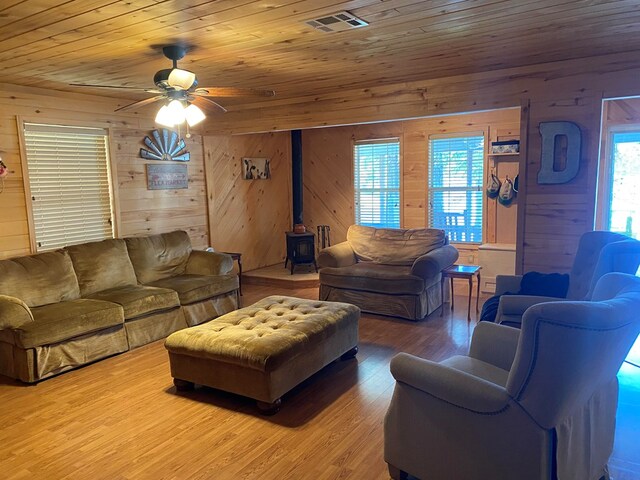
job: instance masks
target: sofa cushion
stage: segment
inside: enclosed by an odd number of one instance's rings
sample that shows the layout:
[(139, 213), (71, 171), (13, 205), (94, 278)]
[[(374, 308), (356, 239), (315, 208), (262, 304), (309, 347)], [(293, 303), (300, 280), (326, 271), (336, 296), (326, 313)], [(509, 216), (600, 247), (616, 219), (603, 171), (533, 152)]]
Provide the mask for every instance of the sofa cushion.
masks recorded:
[(70, 254), (79, 284), (81, 296), (86, 297), (96, 292), (118, 287), (137, 284), (136, 276), (131, 262), (129, 258), (125, 242), (121, 239), (110, 239), (102, 241), (93, 242), (70, 246), (64, 249)]
[(124, 316), (125, 320), (129, 320), (160, 311), (175, 308), (180, 306), (178, 295), (175, 291), (169, 289), (138, 285), (128, 285), (130, 286), (117, 287), (92, 294), (89, 298), (112, 302), (122, 306), (124, 310)]
[(192, 248), (188, 234), (182, 230), (168, 233), (141, 237), (131, 237), (125, 239), (130, 258), (132, 263), (139, 283), (149, 284), (157, 280), (182, 274), (185, 270)]
[(0, 261), (0, 294), (11, 296), (21, 299), (30, 307), (36, 307), (57, 302), (77, 299), (81, 295), (71, 259), (66, 251), (59, 250), (39, 254)]
[(79, 336), (122, 324), (124, 321), (123, 310), (121, 306), (113, 303), (89, 299), (79, 299), (68, 301), (62, 301), (54, 304), (37, 307), (32, 309), (34, 321), (24, 325), (15, 330), (16, 334), (16, 344), (23, 348), (29, 348), (56, 343)]
[(231, 274), (215, 276), (210, 276), (189, 274), (185, 274), (156, 281), (150, 284), (151, 286), (171, 289), (176, 291), (179, 297), (181, 305), (187, 305), (238, 289), (239, 285), (237, 274)]
[(446, 244), (446, 236), (444, 230), (425, 228), (427, 229), (381, 229), (357, 225), (352, 225), (347, 231), (347, 240), (351, 246), (359, 262), (371, 262), (389, 265), (412, 265), (417, 258)]
[(320, 283), (326, 285), (337, 288), (376, 292), (388, 294), (421, 294), (425, 288), (425, 283), (423, 279), (411, 274), (411, 267), (403, 266), (382, 265), (371, 262), (363, 262), (352, 266), (334, 268), (328, 267), (320, 270)]

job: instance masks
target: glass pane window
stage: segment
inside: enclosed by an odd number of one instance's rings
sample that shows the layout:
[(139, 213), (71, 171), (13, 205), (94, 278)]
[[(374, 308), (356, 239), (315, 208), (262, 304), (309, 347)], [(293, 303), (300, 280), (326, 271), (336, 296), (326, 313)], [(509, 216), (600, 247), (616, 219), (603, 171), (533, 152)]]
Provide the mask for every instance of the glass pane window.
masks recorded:
[(110, 179), (108, 156), (108, 138), (106, 129), (73, 127), (25, 123), (24, 135), (36, 244), (38, 251), (50, 250), (74, 244), (113, 238)]
[(484, 135), (462, 137), (431, 138), (429, 142), (429, 170), (428, 179), (429, 227), (446, 230), (451, 242), (470, 243), (482, 243), (483, 186), (484, 150)]
[(640, 238), (640, 190), (638, 186), (640, 182), (640, 131), (635, 132), (621, 132), (612, 134), (612, 160), (609, 190), (610, 194), (607, 230), (626, 234), (636, 239)]
[(400, 172), (399, 143), (398, 139), (365, 142), (359, 142), (355, 144), (354, 158), (355, 224), (382, 228), (400, 228)]

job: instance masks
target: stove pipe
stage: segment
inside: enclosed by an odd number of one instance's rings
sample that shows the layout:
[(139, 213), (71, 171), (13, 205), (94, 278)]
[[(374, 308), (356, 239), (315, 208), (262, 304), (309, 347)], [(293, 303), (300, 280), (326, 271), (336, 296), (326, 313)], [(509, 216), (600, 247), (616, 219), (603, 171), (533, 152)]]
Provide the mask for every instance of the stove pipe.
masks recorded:
[(303, 185), (302, 162), (302, 143), (301, 130), (292, 130), (291, 133), (292, 170), (292, 195), (293, 217), (293, 225), (303, 225)]

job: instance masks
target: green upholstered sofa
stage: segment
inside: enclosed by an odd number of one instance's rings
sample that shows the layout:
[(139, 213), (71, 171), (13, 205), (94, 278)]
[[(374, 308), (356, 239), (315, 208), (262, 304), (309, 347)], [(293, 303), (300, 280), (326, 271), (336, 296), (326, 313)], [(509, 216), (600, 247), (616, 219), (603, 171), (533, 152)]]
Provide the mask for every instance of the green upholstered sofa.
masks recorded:
[(79, 366), (164, 338), (174, 331), (204, 322), (236, 309), (238, 305), (238, 278), (232, 271), (232, 258), (224, 254), (192, 250), (190, 239), (184, 230), (149, 236), (107, 240), (70, 246), (60, 250), (0, 261), (0, 374), (28, 382), (34, 382)]
[(346, 241), (324, 249), (317, 255), (320, 269), (320, 300), (351, 303), (357, 305), (363, 311), (413, 320), (420, 320), (438, 308), (442, 302), (440, 289), (441, 271), (455, 262), (458, 257), (458, 251), (450, 245), (444, 231), (437, 229), (383, 229), (354, 225), (349, 228)]

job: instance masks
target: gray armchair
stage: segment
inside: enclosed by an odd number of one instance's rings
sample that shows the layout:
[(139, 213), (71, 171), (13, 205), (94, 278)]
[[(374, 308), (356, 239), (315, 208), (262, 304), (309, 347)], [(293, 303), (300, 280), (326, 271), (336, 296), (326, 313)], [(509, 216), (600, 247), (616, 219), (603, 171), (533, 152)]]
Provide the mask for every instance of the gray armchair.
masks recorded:
[(622, 273), (611, 273), (601, 277), (589, 302), (565, 301), (539, 304), (531, 307), (524, 314), (521, 330), (485, 322), (476, 326), (468, 356), (453, 357), (438, 363), (401, 353), (392, 359), (391, 371), (396, 380), (395, 390), (384, 422), (384, 456), (393, 479), (406, 478), (407, 473), (424, 480), (453, 479), (477, 480), (494, 479), (555, 479), (596, 480), (607, 475), (607, 464), (613, 445), (617, 404), (617, 372), (640, 331), (640, 278)]
[[(635, 274), (640, 264), (640, 242), (624, 235), (606, 231), (592, 231), (583, 234), (580, 240), (574, 261), (569, 277), (569, 289), (566, 296), (567, 300), (590, 300), (597, 281), (605, 274), (611, 272), (618, 272)], [(529, 295), (506, 295), (500, 298), (495, 322), (509, 326), (520, 327), (523, 313), (531, 306), (543, 302), (560, 301), (565, 299), (556, 297), (545, 297)], [(496, 280), (496, 295), (501, 295), (507, 292), (519, 292), (522, 276), (516, 275), (497, 275)]]

